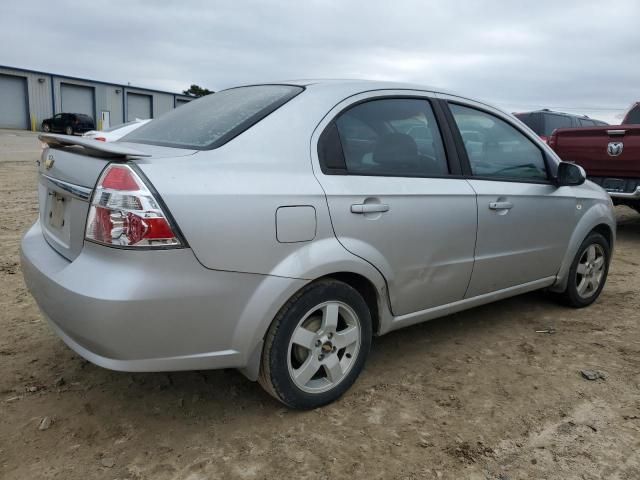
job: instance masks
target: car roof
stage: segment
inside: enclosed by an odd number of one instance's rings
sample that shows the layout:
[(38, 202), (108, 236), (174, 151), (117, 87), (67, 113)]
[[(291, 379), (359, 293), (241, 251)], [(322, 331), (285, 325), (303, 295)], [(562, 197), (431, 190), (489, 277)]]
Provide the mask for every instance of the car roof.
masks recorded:
[(564, 115), (579, 118), (594, 120), (586, 115), (582, 115), (570, 113), (556, 111), (548, 109), (540, 109), (538, 110), (521, 112), (517, 112), (516, 115), (520, 115), (534, 113), (544, 113), (551, 114)]
[(342, 94), (346, 91), (351, 91), (352, 94), (376, 90), (413, 90), (438, 93), (456, 96), (461, 98), (465, 98), (475, 101), (479, 101), (442, 88), (413, 83), (403, 82), (356, 79), (291, 79), (287, 80), (262, 82), (244, 85), (239, 85), (235, 88), (243, 86), (266, 85), (294, 85), (329, 92), (333, 91)]
[(341, 100), (354, 95), (379, 90), (405, 90), (426, 92), (447, 95), (479, 104), (481, 104), (485, 106), (509, 116), (510, 114), (504, 110), (490, 103), (480, 99), (470, 97), (439, 87), (430, 86), (414, 83), (391, 81), (356, 79), (287, 79), (289, 80), (259, 82), (231, 87), (228, 89), (248, 86), (271, 85), (291, 85), (300, 86), (317, 94), (333, 98), (336, 100)]

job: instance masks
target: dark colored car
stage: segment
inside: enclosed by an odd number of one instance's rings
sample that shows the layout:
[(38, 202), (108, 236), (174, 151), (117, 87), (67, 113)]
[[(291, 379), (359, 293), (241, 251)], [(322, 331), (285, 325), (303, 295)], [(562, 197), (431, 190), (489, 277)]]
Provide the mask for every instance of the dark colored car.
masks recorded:
[(623, 125), (635, 125), (640, 124), (640, 102), (635, 102), (630, 108), (627, 112), (622, 122)]
[(614, 204), (630, 206), (640, 212), (640, 101), (633, 104), (626, 114), (621, 125), (605, 127), (596, 127), (577, 129), (560, 129), (554, 132), (547, 142), (563, 160), (573, 162), (583, 167), (587, 174), (589, 179), (598, 184), (608, 192)]
[(609, 125), (606, 122), (598, 120), (592, 119), (586, 116), (576, 115), (552, 111), (548, 109), (544, 109), (538, 111), (514, 113), (515, 116), (529, 127), (545, 141), (550, 137), (554, 130), (561, 128), (583, 128)]
[(93, 118), (86, 114), (74, 113), (59, 113), (48, 119), (43, 120), (41, 127), (43, 132), (61, 132), (71, 136), (75, 133), (83, 133), (95, 129), (95, 124)]

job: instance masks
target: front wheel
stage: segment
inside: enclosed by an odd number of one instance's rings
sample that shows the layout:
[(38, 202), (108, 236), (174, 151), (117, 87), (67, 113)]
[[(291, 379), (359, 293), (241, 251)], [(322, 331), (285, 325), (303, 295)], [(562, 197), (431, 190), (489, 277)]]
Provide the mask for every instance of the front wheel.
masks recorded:
[(351, 286), (337, 280), (322, 280), (306, 286), (286, 303), (274, 320), (267, 334), (263, 351), (259, 381), (266, 391), (289, 407), (303, 409), (315, 408), (332, 402), (340, 397), (355, 381), (363, 367), (371, 345), (372, 327), (370, 311), (362, 296)]
[(68, 135), (73, 135), (73, 128), (71, 126), (67, 126), (66, 128), (65, 126), (65, 134)]
[(567, 288), (561, 295), (564, 301), (569, 305), (576, 308), (586, 307), (594, 302), (599, 296), (605, 284), (608, 273), (611, 251), (611, 247), (604, 236), (592, 231), (582, 243), (570, 268)]
[(46, 133), (50, 132), (51, 130), (50, 125), (48, 124), (43, 124), (42, 127), (42, 131)]

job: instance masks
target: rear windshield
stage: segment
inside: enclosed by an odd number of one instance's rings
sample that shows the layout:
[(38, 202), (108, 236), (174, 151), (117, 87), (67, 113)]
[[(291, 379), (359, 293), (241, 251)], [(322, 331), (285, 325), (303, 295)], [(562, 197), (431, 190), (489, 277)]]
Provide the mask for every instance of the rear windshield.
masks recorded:
[(137, 129), (131, 133), (121, 138), (119, 141), (149, 144), (179, 148), (200, 149), (208, 149), (217, 148), (243, 132), (301, 92), (303, 88), (298, 86), (284, 85), (261, 85), (228, 89), (190, 102)]
[(640, 124), (640, 106), (636, 106), (629, 112), (625, 120), (626, 125), (627, 124)]
[(534, 112), (535, 113), (516, 113), (515, 116), (532, 130), (539, 135), (541, 134), (541, 129), (539, 123), (539, 119), (540, 115)]

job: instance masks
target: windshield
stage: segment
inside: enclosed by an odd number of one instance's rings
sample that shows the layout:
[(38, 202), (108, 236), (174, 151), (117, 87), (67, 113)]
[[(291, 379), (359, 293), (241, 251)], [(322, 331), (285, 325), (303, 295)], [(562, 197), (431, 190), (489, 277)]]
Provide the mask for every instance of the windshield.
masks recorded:
[(261, 85), (235, 88), (212, 94), (190, 102), (137, 129), (119, 140), (123, 142), (144, 143), (178, 148), (201, 149), (210, 149), (219, 147), (255, 124), (301, 92), (303, 88), (298, 86), (284, 85)]

